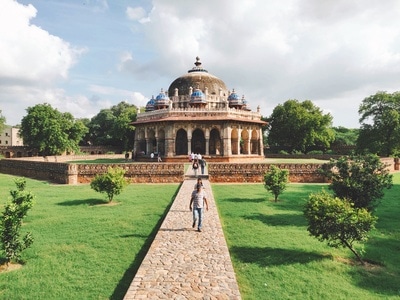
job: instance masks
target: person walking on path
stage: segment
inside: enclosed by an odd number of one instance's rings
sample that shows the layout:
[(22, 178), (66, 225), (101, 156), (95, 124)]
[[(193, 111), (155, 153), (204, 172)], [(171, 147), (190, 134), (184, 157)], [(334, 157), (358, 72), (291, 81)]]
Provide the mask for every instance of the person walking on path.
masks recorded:
[(205, 165), (206, 167), (206, 162), (204, 158), (203, 158), (200, 160), (201, 174), (204, 175)]
[(197, 159), (196, 159), (193, 161), (192, 168), (194, 172), (194, 176), (197, 176), (197, 171), (199, 167), (199, 165)]
[(206, 209), (208, 212), (208, 205), (206, 193), (200, 184), (199, 183), (196, 187), (196, 189), (192, 193), (189, 208), (191, 209), (189, 210), (193, 212), (193, 221), (192, 228), (196, 227), (196, 222), (198, 222), (198, 232), (202, 232), (202, 225), (204, 214), (204, 204), (206, 205)]
[(200, 184), (201, 188), (204, 189), (205, 188), (203, 184), (202, 179), (201, 177), (198, 177), (197, 181), (194, 186), (194, 190), (198, 189), (197, 188), (197, 185)]

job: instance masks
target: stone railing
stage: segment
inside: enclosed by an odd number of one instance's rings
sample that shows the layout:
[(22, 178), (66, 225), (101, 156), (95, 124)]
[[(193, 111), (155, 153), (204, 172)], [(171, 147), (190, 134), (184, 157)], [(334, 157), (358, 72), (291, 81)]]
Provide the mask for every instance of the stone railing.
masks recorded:
[[(254, 183), (263, 181), (264, 174), (269, 170), (271, 164), (261, 163), (214, 163), (208, 165), (209, 178), (211, 182), (250, 182)], [(289, 181), (292, 182), (315, 183), (322, 183), (327, 181), (320, 172), (323, 166), (322, 164), (273, 164), (280, 168), (289, 170)]]

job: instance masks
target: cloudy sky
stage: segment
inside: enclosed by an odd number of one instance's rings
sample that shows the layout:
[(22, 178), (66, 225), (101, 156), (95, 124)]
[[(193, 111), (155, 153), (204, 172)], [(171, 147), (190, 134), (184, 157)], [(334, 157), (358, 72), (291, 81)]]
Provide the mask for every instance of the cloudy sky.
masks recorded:
[(254, 111), (260, 104), (262, 116), (270, 116), (275, 106), (289, 99), (311, 100), (324, 111), (332, 114), (334, 126), (358, 128), (358, 107), (363, 99), (379, 91), (400, 92), (400, 0), (217, 0), (169, 0), (0, 0), (0, 109), (10, 125), (17, 125), (26, 114), (26, 109), (39, 103), (48, 103), (62, 112), (71, 112), (76, 118), (91, 117), (103, 109), (124, 101), (143, 107), (150, 97), (159, 93), (161, 88), (167, 89), (172, 81), (192, 68), (196, 56), (200, 57), (204, 68), (224, 81), (228, 87), (245, 96)]

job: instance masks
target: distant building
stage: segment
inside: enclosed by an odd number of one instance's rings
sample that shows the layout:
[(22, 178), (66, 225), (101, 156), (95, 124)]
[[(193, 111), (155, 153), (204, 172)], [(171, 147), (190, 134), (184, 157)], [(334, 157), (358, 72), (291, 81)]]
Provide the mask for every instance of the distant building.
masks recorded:
[(240, 96), (233, 90), (228, 90), (224, 82), (203, 68), (198, 56), (194, 67), (185, 74), (173, 81), (170, 85), (168, 91), (161, 90), (157, 97), (153, 97), (148, 101), (145, 112), (137, 115), (137, 120), (132, 124), (136, 127), (135, 134), (134, 153), (139, 156), (144, 155), (148, 156), (152, 153), (160, 153), (166, 161), (186, 159), (189, 154), (196, 153), (212, 158), (216, 161), (233, 161), (237, 159), (264, 158), (262, 126), (266, 124), (261, 118), (259, 106), (256, 111), (251, 111), (248, 103), (244, 96)]
[(9, 126), (5, 126), (3, 132), (0, 132), (0, 146), (23, 146), (23, 140), (19, 135), (19, 128)]

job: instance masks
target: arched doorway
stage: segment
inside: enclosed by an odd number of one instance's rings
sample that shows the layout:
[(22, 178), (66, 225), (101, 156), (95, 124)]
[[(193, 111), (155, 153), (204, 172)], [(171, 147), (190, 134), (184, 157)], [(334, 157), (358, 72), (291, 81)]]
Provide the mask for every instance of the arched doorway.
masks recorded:
[(164, 156), (165, 153), (165, 131), (162, 129), (161, 128), (158, 132), (157, 143), (157, 152)]
[(210, 133), (209, 148), (209, 154), (212, 155), (223, 155), (221, 149), (221, 141), (220, 134), (219, 130), (215, 129), (212, 129)]
[(238, 130), (235, 128), (233, 128), (231, 134), (231, 150), (233, 155), (239, 154), (238, 143), (238, 138), (239, 140), (238, 134)]
[(187, 132), (183, 129), (179, 129), (177, 132), (176, 136), (175, 145), (175, 155), (188, 155), (188, 145)]
[(203, 155), (205, 154), (205, 139), (203, 130), (197, 129), (195, 130), (194, 130), (192, 134), (191, 147), (192, 152), (197, 153), (199, 153)]

